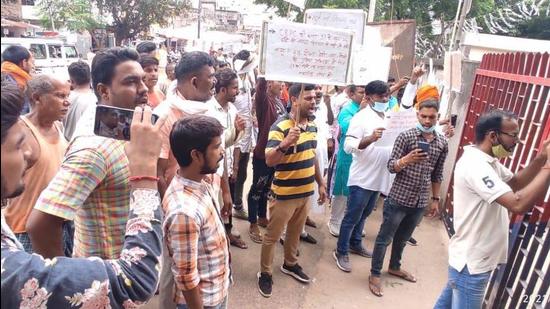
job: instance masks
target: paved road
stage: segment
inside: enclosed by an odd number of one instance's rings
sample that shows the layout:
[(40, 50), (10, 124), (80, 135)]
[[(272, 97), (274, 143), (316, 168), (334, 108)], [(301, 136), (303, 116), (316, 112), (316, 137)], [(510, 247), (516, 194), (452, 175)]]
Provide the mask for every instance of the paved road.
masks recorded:
[[(283, 259), (282, 245), (277, 247), (275, 258), (273, 296), (268, 299), (262, 297), (257, 290), (256, 275), (259, 268), (260, 252), (261, 245), (252, 242), (248, 236), (248, 222), (234, 218), (234, 223), (249, 247), (246, 251), (232, 247), (233, 270), (236, 284), (230, 289), (229, 308), (257, 308), (261, 309), (278, 308), (382, 308), (386, 309), (401, 308), (432, 308), (447, 279), (447, 252), (448, 238), (442, 222), (432, 219), (425, 219), (416, 230), (414, 236), (420, 244), (415, 247), (407, 246), (404, 253), (403, 268), (414, 273), (418, 279), (418, 283), (411, 283), (384, 274), (382, 278), (384, 283), (384, 297), (378, 298), (368, 290), (368, 278), (371, 260), (357, 256), (350, 256), (353, 269), (351, 273), (344, 273), (337, 268), (332, 257), (332, 252), (336, 245), (336, 239), (328, 233), (326, 225), (329, 209), (318, 211), (312, 216), (319, 225), (317, 229), (307, 228), (319, 242), (316, 246), (301, 242), (299, 262), (307, 274), (314, 279), (310, 285), (302, 285), (292, 278), (280, 272), (279, 268)], [(364, 243), (371, 250), (381, 222), (382, 206), (380, 202), (377, 210), (367, 219), (366, 228), (367, 237)], [(388, 249), (385, 265), (386, 270), (390, 254)]]

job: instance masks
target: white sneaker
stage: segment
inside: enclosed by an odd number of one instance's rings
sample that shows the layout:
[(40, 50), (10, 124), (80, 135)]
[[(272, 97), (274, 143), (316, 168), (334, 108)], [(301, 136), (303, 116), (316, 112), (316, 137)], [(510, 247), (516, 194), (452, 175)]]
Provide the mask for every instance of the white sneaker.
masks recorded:
[(329, 222), (327, 222), (328, 229), (330, 234), (335, 237), (339, 237), (339, 229), (337, 229), (330, 224), (330, 220)]

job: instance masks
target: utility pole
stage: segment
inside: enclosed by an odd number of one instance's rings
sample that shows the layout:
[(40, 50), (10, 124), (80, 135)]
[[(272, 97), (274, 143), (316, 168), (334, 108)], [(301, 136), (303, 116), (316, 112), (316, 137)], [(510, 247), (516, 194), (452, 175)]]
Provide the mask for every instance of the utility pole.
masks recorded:
[(461, 0), (457, 9), (457, 18), (460, 11), (460, 15), (457, 26), (455, 18), (455, 23), (451, 37), (451, 42), (449, 50), (451, 51), (459, 49), (460, 45), (460, 41), (462, 38), (463, 28), (465, 19), (471, 8), (472, 0)]
[(367, 21), (369, 22), (373, 22), (374, 21), (375, 11), (376, 4), (376, 0), (370, 0), (369, 4), (368, 15)]
[(199, 0), (198, 9), (198, 24), (197, 39), (200, 39), (201, 29), (201, 24), (202, 6), (202, 0)]

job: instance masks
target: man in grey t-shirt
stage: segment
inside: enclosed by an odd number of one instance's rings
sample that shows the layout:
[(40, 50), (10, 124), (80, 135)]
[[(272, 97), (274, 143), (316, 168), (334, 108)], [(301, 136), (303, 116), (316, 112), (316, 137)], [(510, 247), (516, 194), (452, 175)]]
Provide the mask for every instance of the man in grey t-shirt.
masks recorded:
[(91, 74), (89, 65), (85, 62), (79, 61), (71, 64), (68, 69), (72, 90), (68, 99), (71, 105), (67, 114), (63, 122), (65, 128), (64, 135), (67, 140), (70, 141), (76, 128), (76, 125), (81, 116), (88, 107), (96, 105), (97, 101), (97, 98), (90, 87)]

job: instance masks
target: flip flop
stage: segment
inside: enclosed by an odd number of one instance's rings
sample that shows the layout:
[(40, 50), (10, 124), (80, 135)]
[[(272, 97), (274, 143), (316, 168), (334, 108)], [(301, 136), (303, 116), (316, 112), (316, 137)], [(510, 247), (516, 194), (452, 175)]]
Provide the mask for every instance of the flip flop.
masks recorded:
[(239, 238), (235, 238), (231, 239), (230, 237), (230, 245), (237, 247), (241, 249), (246, 249), (248, 248), (247, 244), (241, 239)]
[(392, 273), (388, 271), (388, 275), (389, 274), (393, 276), (398, 277), (402, 279), (416, 284), (417, 280), (414, 276), (407, 272), (402, 270), (400, 270), (401, 274)]
[(378, 285), (371, 282), (371, 276), (369, 276), (369, 288), (372, 293), (376, 296), (378, 297), (382, 297), (383, 295), (383, 293), (380, 284), (378, 284)]

